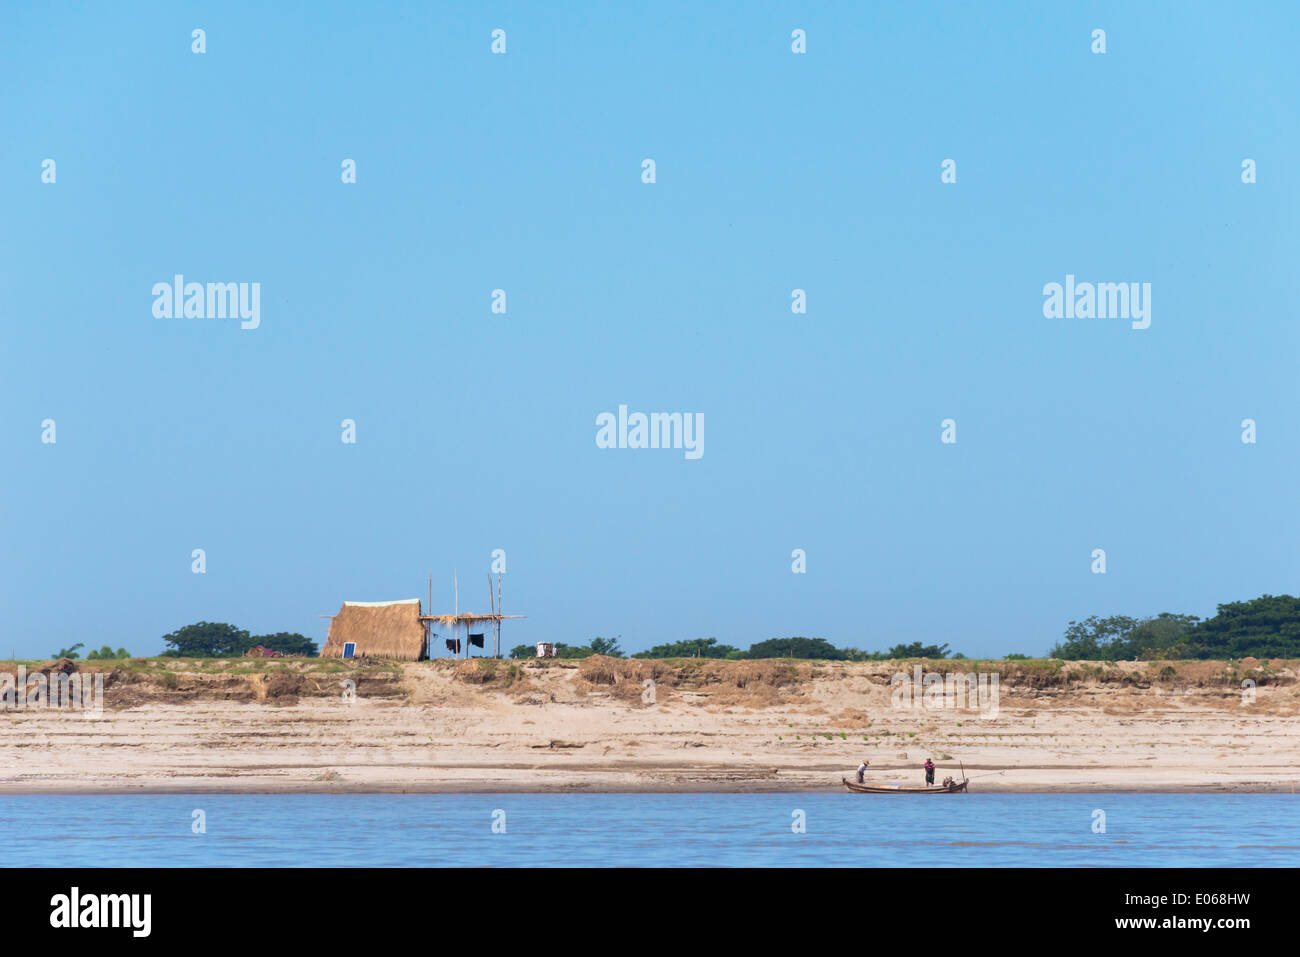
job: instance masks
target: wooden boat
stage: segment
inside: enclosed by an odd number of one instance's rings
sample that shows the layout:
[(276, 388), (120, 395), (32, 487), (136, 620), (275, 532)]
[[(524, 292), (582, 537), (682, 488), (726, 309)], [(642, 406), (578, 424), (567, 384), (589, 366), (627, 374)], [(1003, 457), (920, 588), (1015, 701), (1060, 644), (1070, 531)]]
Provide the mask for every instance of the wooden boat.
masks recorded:
[(842, 777), (842, 782), (848, 791), (859, 793), (886, 794), (937, 794), (962, 793), (967, 791), (968, 779), (964, 778), (947, 786), (939, 785), (927, 786), (873, 785), (852, 783)]

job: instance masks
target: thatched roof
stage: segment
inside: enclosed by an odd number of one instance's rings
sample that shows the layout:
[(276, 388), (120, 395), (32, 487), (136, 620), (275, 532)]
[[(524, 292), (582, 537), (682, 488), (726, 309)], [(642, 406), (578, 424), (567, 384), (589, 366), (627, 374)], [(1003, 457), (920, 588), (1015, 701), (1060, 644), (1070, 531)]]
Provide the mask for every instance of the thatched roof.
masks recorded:
[(527, 616), (515, 615), (506, 615), (487, 613), (454, 613), (452, 614), (432, 614), (423, 616), (424, 620), (434, 622), (445, 627), (453, 627), (459, 624), (469, 625), (492, 621), (499, 621), (504, 619), (523, 618)]
[(359, 657), (377, 657), (410, 660), (422, 660), (425, 656), (426, 629), (421, 619), (420, 599), (388, 602), (344, 602), (339, 613), (332, 619), (326, 643), (321, 652), (321, 656), (341, 658), (346, 641), (355, 643), (355, 655)]

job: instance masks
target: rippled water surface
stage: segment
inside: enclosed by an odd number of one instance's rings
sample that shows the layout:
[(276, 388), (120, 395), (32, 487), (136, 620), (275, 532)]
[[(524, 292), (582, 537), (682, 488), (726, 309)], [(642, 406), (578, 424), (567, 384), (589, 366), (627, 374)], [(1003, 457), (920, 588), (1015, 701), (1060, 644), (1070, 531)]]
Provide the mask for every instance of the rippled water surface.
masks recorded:
[[(828, 792), (783, 794), (311, 795), (0, 796), (0, 825), (7, 866), (448, 866), (684, 866), (1295, 866), (1300, 863), (1300, 795), (1158, 795), (1146, 794), (878, 796)], [(193, 832), (199, 810), (207, 832)]]

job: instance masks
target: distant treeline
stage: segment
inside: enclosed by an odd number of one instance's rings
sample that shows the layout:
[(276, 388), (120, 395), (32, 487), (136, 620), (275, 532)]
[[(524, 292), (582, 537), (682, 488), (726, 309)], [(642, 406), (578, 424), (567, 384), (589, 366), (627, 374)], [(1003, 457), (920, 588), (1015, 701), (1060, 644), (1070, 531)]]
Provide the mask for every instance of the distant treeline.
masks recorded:
[[(86, 660), (119, 660), (131, 657), (129, 652), (124, 648), (113, 649), (108, 645), (104, 645), (98, 650), (89, 650), (86, 655)], [(57, 659), (80, 659), (80, 649), (85, 648), (84, 643), (79, 642), (68, 648), (62, 648), (51, 656)]]
[[(716, 638), (689, 639), (655, 646), (646, 651), (633, 654), (632, 658), (647, 659), (686, 658), (691, 657), (736, 660), (779, 658), (819, 660), (868, 661), (902, 658), (963, 658), (960, 654), (950, 654), (947, 645), (925, 645), (920, 642), (896, 645), (887, 652), (866, 652), (849, 648), (839, 648), (822, 638), (791, 637), (770, 639), (753, 644), (748, 650), (718, 643)], [(560, 658), (584, 658), (594, 654), (602, 654), (614, 657), (626, 657), (615, 639), (595, 638), (588, 646), (574, 646), (556, 643), (556, 656)], [(530, 658), (535, 656), (535, 645), (520, 645), (511, 650), (511, 658)]]
[[(555, 643), (556, 657), (566, 659), (582, 659), (597, 654), (620, 658), (626, 657), (619, 645), (619, 639), (596, 637), (587, 646), (574, 646), (563, 643)], [(536, 645), (527, 644), (515, 646), (509, 653), (510, 658), (515, 659), (534, 658), (536, 653)]]
[(222, 658), (241, 657), (250, 649), (260, 646), (289, 655), (316, 656), (319, 647), (301, 634), (284, 632), (267, 635), (252, 635), (247, 631), (227, 623), (212, 623), (204, 621), (183, 627), (163, 637), (164, 642), (170, 647), (158, 657), (175, 657)]
[(1052, 658), (1098, 660), (1225, 659), (1254, 658), (1300, 658), (1300, 599), (1287, 595), (1277, 596), (1265, 595), (1253, 600), (1220, 604), (1214, 617), (1202, 620), (1194, 616), (1166, 613), (1153, 617), (1135, 619), (1125, 616), (1091, 617), (1081, 622), (1070, 622), (1063, 641), (1050, 649)]
[[(1194, 616), (1166, 612), (1153, 617), (1097, 616), (1068, 623), (1063, 640), (1051, 648), (1048, 657), (1071, 660), (1168, 660), (1181, 659), (1300, 658), (1300, 597), (1265, 595), (1253, 600), (1220, 604), (1214, 617), (1202, 620)], [(697, 658), (738, 660), (780, 658), (838, 661), (876, 661), (913, 658), (964, 659), (966, 655), (950, 651), (948, 644), (930, 645), (919, 642), (895, 645), (882, 652), (838, 647), (823, 638), (794, 637), (766, 639), (744, 649), (722, 643), (711, 637), (664, 643), (630, 656), (638, 659)], [(317, 656), (318, 645), (297, 632), (256, 635), (230, 624), (204, 622), (188, 625), (163, 637), (168, 648), (160, 657), (238, 658), (257, 645), (285, 654)], [(586, 645), (556, 644), (557, 658), (579, 659), (598, 654), (626, 658), (617, 638), (596, 637)], [(509, 657), (517, 659), (535, 657), (535, 644), (514, 646)], [(114, 651), (107, 646), (87, 658), (126, 658), (125, 648)], [(81, 644), (62, 650), (58, 656), (76, 657)], [(1028, 654), (1006, 654), (1005, 660), (1024, 660)]]
[[(1081, 622), (1070, 621), (1062, 641), (1052, 648), (1047, 657), (1071, 660), (1142, 660), (1272, 658), (1300, 658), (1300, 598), (1265, 595), (1255, 600), (1218, 605), (1216, 617), (1202, 620), (1194, 616), (1166, 613), (1146, 618), (1093, 616)], [(696, 638), (657, 645), (629, 657), (644, 659), (695, 658), (740, 660), (774, 658), (850, 661), (875, 661), (914, 658), (963, 659), (967, 656), (949, 650), (949, 645), (897, 644), (884, 651), (864, 651), (854, 648), (841, 648), (822, 638), (792, 637), (759, 641), (745, 650), (718, 642), (716, 638)], [(589, 645), (577, 646), (556, 643), (557, 657), (574, 659), (599, 654), (625, 658), (617, 639), (595, 638)], [(510, 652), (512, 658), (533, 658), (535, 645), (518, 645)], [(1031, 656), (1017, 652), (1003, 656), (1007, 660), (1025, 660)]]
[(960, 654), (951, 653), (947, 644), (927, 645), (920, 642), (893, 645), (888, 651), (868, 652), (853, 648), (839, 648), (823, 638), (800, 637), (766, 639), (751, 645), (748, 650), (717, 644), (716, 639), (695, 639), (660, 645), (632, 656), (638, 658), (704, 657), (737, 660), (779, 658), (793, 658), (813, 660), (873, 661), (906, 658), (963, 658)]

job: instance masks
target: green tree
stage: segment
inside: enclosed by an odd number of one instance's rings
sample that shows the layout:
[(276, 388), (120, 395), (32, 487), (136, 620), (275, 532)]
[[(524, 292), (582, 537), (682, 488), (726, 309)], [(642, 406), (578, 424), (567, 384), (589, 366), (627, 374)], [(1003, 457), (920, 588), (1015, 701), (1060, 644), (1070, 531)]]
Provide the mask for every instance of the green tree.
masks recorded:
[(77, 649), (83, 648), (84, 644), (79, 642), (68, 648), (62, 649), (53, 656), (55, 658), (61, 658), (76, 659), (80, 658), (80, 654)]
[[(557, 658), (578, 659), (588, 657), (595, 653), (590, 646), (573, 646), (558, 642), (554, 644)], [(536, 657), (536, 645), (532, 644), (515, 645), (510, 651), (509, 657), (513, 659), (530, 659)]]
[(848, 652), (833, 645), (824, 639), (819, 638), (791, 637), (770, 639), (753, 644), (745, 655), (747, 659), (778, 658), (784, 657), (815, 660), (847, 660), (850, 656)]
[(1142, 619), (1124, 638), (1118, 650), (1118, 660), (1145, 660), (1163, 658), (1186, 658), (1190, 656), (1186, 640), (1199, 621), (1198, 617), (1164, 612), (1153, 618)]
[(611, 638), (595, 637), (590, 644), (591, 653), (613, 657), (622, 658), (624, 654), (619, 646), (619, 638)]
[(889, 650), (888, 655), (891, 659), (914, 658), (931, 658), (942, 659), (948, 657), (949, 652), (947, 644), (937, 645), (926, 645), (919, 641), (906, 644), (897, 644)]
[(253, 644), (248, 632), (230, 624), (201, 621), (184, 627), (163, 637), (164, 642), (171, 647), (162, 654), (168, 657), (226, 658), (242, 656)]
[(1253, 600), (1220, 604), (1214, 617), (1201, 622), (1186, 633), (1184, 640), (1190, 657), (1223, 659), (1247, 657), (1266, 658), (1300, 658), (1300, 599), (1289, 595), (1273, 596), (1267, 594)]
[(86, 656), (86, 660), (117, 660), (129, 658), (130, 654), (124, 648), (120, 648), (115, 651), (108, 645), (103, 645), (99, 651), (90, 651)]
[(1054, 646), (1050, 652), (1050, 657), (1073, 660), (1119, 660), (1119, 645), (1138, 624), (1138, 620), (1125, 616), (1112, 616), (1105, 618), (1093, 615), (1081, 622), (1072, 621), (1068, 623), (1063, 641)]
[(738, 654), (740, 650), (732, 646), (718, 644), (717, 638), (707, 638), (689, 639), (654, 646), (649, 650), (633, 654), (633, 658), (653, 659), (697, 657), (702, 658), (726, 658), (734, 653)]
[[(619, 638), (608, 638), (598, 637), (593, 639), (589, 645), (575, 646), (560, 642), (554, 644), (556, 657), (562, 659), (582, 659), (597, 654), (623, 658), (625, 653), (619, 648)], [(512, 649), (510, 654), (511, 658), (527, 658), (535, 656), (535, 645), (520, 645)]]
[(258, 645), (288, 655), (300, 655), (310, 657), (318, 656), (318, 645), (302, 635), (298, 633), (280, 632), (267, 635), (253, 636), (250, 640), (249, 648)]
[(1206, 657), (1192, 652), (1190, 643), (1198, 617), (1165, 612), (1154, 617), (1140, 618), (1118, 615), (1102, 618), (1094, 615), (1081, 622), (1070, 621), (1063, 640), (1051, 649), (1049, 657), (1074, 660), (1147, 660), (1163, 658)]
[(590, 646), (574, 646), (560, 642), (554, 643), (556, 657), (562, 659), (580, 659), (589, 657), (594, 653)]

